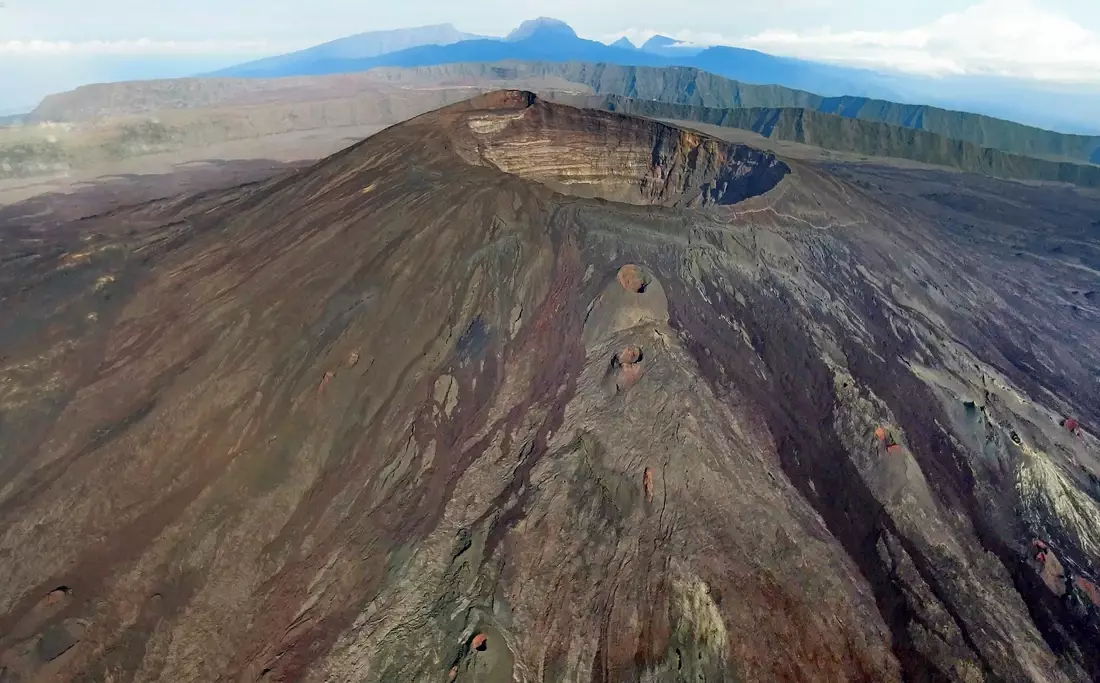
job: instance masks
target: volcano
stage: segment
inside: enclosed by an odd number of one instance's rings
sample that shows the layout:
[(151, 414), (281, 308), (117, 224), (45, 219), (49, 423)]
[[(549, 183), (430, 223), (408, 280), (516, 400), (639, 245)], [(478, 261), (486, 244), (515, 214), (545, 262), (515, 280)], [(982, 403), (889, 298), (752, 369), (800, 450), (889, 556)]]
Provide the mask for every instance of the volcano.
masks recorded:
[[(240, 187), (147, 202), (72, 221), (19, 211), (0, 215), (0, 576), (0, 680), (331, 681), (1088, 681), (1100, 674), (1095, 570), (1100, 567), (1100, 447), (1092, 430), (1100, 416), (1100, 314), (1093, 302), (1100, 247), (1085, 229), (1100, 201), (1078, 190), (1035, 187), (932, 171), (797, 162), (670, 124), (550, 103), (524, 91), (485, 95), (394, 126), (315, 165)], [(1071, 413), (1080, 424), (1073, 435), (1060, 424)], [(1051, 256), (1072, 243), (1073, 259)]]

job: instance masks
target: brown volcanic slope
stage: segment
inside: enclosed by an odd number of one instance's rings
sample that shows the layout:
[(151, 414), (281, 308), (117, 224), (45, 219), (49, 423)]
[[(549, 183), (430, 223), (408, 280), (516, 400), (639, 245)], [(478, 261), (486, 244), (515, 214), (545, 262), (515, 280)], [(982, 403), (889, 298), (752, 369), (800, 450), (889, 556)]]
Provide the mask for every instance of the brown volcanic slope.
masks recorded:
[(552, 77), (513, 77), (508, 80), (456, 78), (423, 79), (416, 83), (387, 84), (380, 74), (364, 73), (321, 77), (273, 79), (182, 79), (90, 85), (47, 98), (25, 125), (0, 128), (0, 202), (7, 203), (13, 185), (23, 198), (52, 188), (69, 189), (74, 181), (89, 181), (105, 175), (160, 172), (173, 164), (209, 160), (277, 159), (285, 161), (318, 160), (388, 126), (482, 93), (507, 88), (588, 92), (592, 89)]
[[(641, 119), (573, 109), (510, 91), (409, 120), (314, 166), (253, 185), (122, 208), (72, 223), (10, 206), (0, 219), (0, 644), (0, 680), (108, 681), (1092, 681), (1100, 671), (1093, 571), (1100, 566), (1100, 448), (1092, 430), (1100, 419), (1097, 198), (985, 179), (967, 188), (954, 175), (864, 167), (813, 167)], [(1083, 425), (1078, 436), (1058, 425), (1067, 413)], [(1050, 545), (1040, 565), (1033, 539)]]

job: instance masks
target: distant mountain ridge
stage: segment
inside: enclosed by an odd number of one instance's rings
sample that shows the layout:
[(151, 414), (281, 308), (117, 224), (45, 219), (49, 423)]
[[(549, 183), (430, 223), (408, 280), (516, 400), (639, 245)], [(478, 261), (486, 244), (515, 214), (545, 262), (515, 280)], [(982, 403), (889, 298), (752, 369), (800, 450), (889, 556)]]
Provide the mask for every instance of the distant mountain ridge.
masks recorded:
[[(470, 62), (400, 68), (378, 68), (370, 71), (369, 80), (398, 86), (420, 82), (518, 82), (527, 79), (556, 79), (556, 89), (567, 90), (574, 83), (577, 91), (717, 109), (748, 108), (795, 108), (926, 131), (948, 138), (1024, 156), (1077, 163), (1100, 163), (1100, 137), (1058, 133), (991, 117), (921, 105), (911, 105), (859, 97), (824, 97), (810, 92), (773, 85), (755, 85), (731, 80), (695, 68), (632, 66), (581, 62), (565, 63), (535, 60), (488, 63)], [(84, 120), (98, 111), (146, 110), (153, 97), (162, 107), (187, 107), (193, 89), (186, 80), (91, 86), (49, 97), (26, 118), (30, 122)], [(206, 84), (203, 94), (229, 100), (235, 92), (257, 88), (263, 90), (328, 88), (327, 79), (294, 78), (268, 79), (196, 79)], [(356, 79), (366, 74), (329, 77)]]
[(365, 59), (424, 45), (448, 45), (483, 37), (478, 35), (459, 31), (451, 24), (439, 24), (411, 28), (370, 32), (357, 34), (291, 53), (256, 60), (215, 72), (211, 75), (255, 77), (277, 72), (286, 74), (308, 68), (308, 64), (316, 61)]
[(835, 113), (797, 107), (777, 108), (759, 107), (724, 109), (675, 104), (614, 96), (554, 95), (552, 99), (566, 104), (652, 118), (701, 123), (716, 126), (749, 130), (768, 138), (805, 144), (825, 149), (871, 156), (904, 159), (1002, 178), (1068, 183), (1084, 187), (1100, 188), (1100, 166), (1045, 159), (988, 148), (943, 135), (879, 121), (854, 119)]
[(667, 60), (659, 56), (612, 46), (578, 37), (570, 30), (563, 30), (561, 25), (535, 20), (512, 32), (507, 39), (485, 38), (472, 39), (444, 45), (436, 44), (424, 44), (395, 52), (360, 58), (345, 58), (325, 56), (277, 65), (273, 68), (251, 66), (221, 70), (207, 75), (218, 77), (277, 77), (325, 75), (364, 71), (380, 67), (415, 67), (454, 63), (477, 62), (489, 63), (510, 60), (537, 61), (558, 61), (566, 56), (575, 61), (620, 63), (631, 62), (655, 66), (667, 65)]
[(507, 35), (504, 40), (510, 42), (525, 40), (535, 37), (547, 38), (552, 37), (559, 37), (569, 39), (578, 39), (577, 33), (566, 23), (556, 19), (544, 17), (522, 22), (520, 26)]
[[(527, 62), (498, 64), (450, 64), (409, 69), (404, 77), (417, 78), (457, 77), (478, 78), (490, 73), (497, 79), (553, 76), (590, 87), (598, 94), (720, 109), (743, 108), (802, 108), (839, 116), (883, 123), (926, 131), (986, 148), (1058, 161), (1100, 164), (1100, 137), (1059, 133), (982, 115), (943, 109), (926, 105), (912, 105), (860, 97), (824, 97), (810, 92), (773, 85), (757, 85), (735, 81), (699, 69), (684, 67), (623, 66), (612, 64)], [(394, 78), (403, 78), (401, 71), (393, 71)]]
[(505, 38), (472, 37), (444, 24), (446, 35), (425, 37), (410, 29), (412, 37), (404, 47), (344, 54), (320, 47), (281, 57), (275, 57), (206, 74), (217, 76), (276, 77), (359, 72), (380, 67), (418, 67), (467, 62), (498, 62), (508, 60), (570, 62), (602, 62), (625, 66), (690, 66), (745, 83), (784, 86), (828, 97), (848, 96), (935, 106), (1010, 118), (1046, 128), (1094, 133), (1100, 120), (1100, 93), (1093, 97), (1064, 93), (1029, 82), (1008, 80), (992, 87), (990, 79), (964, 78), (936, 79), (781, 57), (743, 48), (686, 46), (669, 36), (655, 35), (639, 48), (619, 41), (611, 45), (580, 38), (567, 23), (544, 17), (526, 22)]
[[(1100, 187), (1100, 167), (1052, 153), (1086, 152), (1096, 139), (1054, 137), (1044, 150), (1052, 155), (1048, 159), (988, 147), (933, 132), (857, 116), (875, 112), (875, 103), (820, 98), (812, 94), (779, 87), (741, 84), (690, 69), (641, 69), (603, 65), (519, 64), (465, 64), (417, 69), (380, 69), (361, 74), (279, 79), (190, 79), (90, 86), (47, 100), (35, 114), (36, 121), (89, 122), (94, 126), (120, 120), (126, 144), (114, 150), (79, 144), (78, 138), (52, 148), (45, 139), (51, 132), (32, 125), (27, 131), (39, 139), (39, 147), (11, 146), (0, 150), (11, 166), (4, 175), (33, 173), (40, 163), (68, 164), (75, 169), (107, 154), (131, 156), (148, 153), (261, 135), (356, 126), (391, 124), (481, 92), (525, 86), (549, 99), (576, 106), (753, 131), (765, 137), (866, 156), (905, 159), (1004, 178), (1066, 182), (1087, 187)], [(916, 126), (945, 115), (955, 132), (964, 131), (967, 120), (951, 121), (953, 112), (894, 110), (877, 111)], [(998, 130), (997, 121), (982, 121), (978, 130), (1035, 145), (1044, 142), (1026, 134), (1045, 131)], [(661, 100), (693, 100), (688, 105)], [(626, 91), (644, 99), (615, 94)]]
[(681, 42), (666, 36), (660, 35), (654, 35), (643, 44), (640, 49), (649, 53), (670, 57), (689, 57), (701, 52), (706, 48), (685, 46)]
[(888, 86), (876, 82), (875, 72), (774, 56), (753, 50), (723, 46), (704, 48), (678, 46), (679, 42), (664, 36), (655, 36), (639, 49), (580, 38), (567, 23), (541, 16), (525, 22), (503, 39), (480, 37), (445, 41), (424, 38), (418, 33), (423, 29), (409, 29), (417, 44), (391, 51), (353, 56), (335, 53), (323, 46), (285, 56), (286, 60), (276, 57), (206, 74), (221, 77), (279, 77), (357, 72), (384, 66), (413, 67), (466, 62), (495, 62), (507, 60), (578, 61), (637, 66), (692, 66), (747, 83), (778, 84), (828, 95), (876, 95), (887, 97), (893, 95)]

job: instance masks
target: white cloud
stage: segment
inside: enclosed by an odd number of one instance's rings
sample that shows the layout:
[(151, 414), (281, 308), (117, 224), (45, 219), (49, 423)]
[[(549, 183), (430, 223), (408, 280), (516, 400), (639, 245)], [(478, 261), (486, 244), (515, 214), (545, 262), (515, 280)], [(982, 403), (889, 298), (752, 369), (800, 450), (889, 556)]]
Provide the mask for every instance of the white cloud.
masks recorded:
[(142, 38), (131, 40), (114, 40), (110, 41), (96, 40), (74, 41), (39, 40), (18, 40), (0, 41), (0, 55), (6, 54), (40, 56), (59, 55), (175, 55), (244, 54), (270, 53), (276, 49), (264, 41), (167, 41)]
[[(912, 28), (892, 31), (834, 31), (827, 27), (812, 31), (769, 30), (743, 37), (733, 37), (704, 32), (680, 31), (669, 36), (687, 43), (702, 45), (732, 45), (780, 55), (880, 69), (891, 69), (929, 75), (992, 75), (1070, 83), (1100, 84), (1100, 36), (1067, 17), (1032, 0), (983, 0), (961, 11), (950, 13), (932, 22)], [(624, 33), (632, 39), (652, 36), (656, 31), (633, 29)]]

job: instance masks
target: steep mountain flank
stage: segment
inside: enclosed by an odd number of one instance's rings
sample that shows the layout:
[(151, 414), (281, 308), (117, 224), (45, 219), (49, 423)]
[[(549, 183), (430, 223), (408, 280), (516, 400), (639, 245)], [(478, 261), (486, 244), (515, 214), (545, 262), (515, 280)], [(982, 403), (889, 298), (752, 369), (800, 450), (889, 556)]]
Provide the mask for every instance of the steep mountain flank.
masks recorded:
[(0, 675), (9, 680), (616, 682), (621, 681), (1091, 681), (1100, 674), (1096, 587), (1100, 401), (1095, 198), (1062, 187), (1047, 194), (987, 179), (969, 187), (935, 174), (808, 166), (647, 120), (568, 107), (515, 91), (488, 95), (398, 124), (320, 163), (252, 185), (157, 201), (71, 222), (16, 208), (1, 210), (0, 311), (0, 632)]

